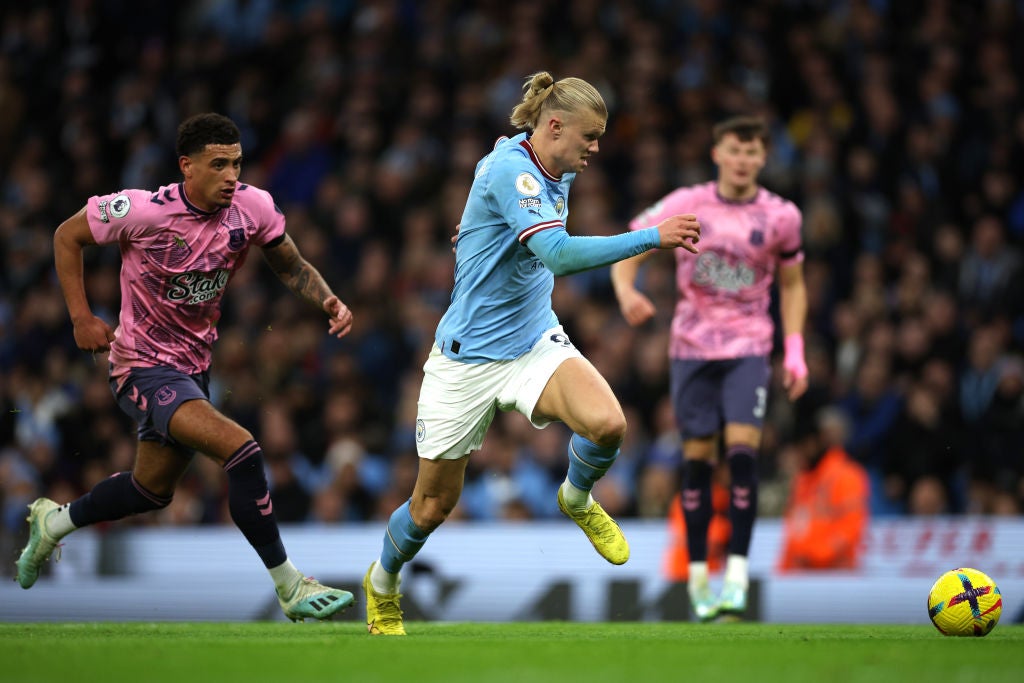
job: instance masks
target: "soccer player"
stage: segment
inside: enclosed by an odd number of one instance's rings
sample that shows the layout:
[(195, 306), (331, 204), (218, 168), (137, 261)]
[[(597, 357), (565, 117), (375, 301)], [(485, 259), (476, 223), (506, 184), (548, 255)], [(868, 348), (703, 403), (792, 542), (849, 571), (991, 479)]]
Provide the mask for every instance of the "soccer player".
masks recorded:
[(449, 307), (439, 324), (419, 395), (416, 428), (419, 471), (411, 498), (390, 515), (379, 560), (372, 563), (362, 583), (367, 596), (367, 623), (370, 634), (404, 635), (399, 588), (401, 567), (415, 556), (430, 535), (447, 517), (459, 499), (470, 452), (480, 448), (497, 409), (521, 412), (538, 429), (560, 420), (574, 431), (568, 447), (568, 476), (556, 493), (560, 510), (580, 526), (599, 554), (614, 565), (626, 563), (630, 547), (615, 521), (592, 498), (589, 491), (615, 461), (627, 427), (623, 412), (608, 383), (571, 343), (550, 306), (554, 276), (595, 268), (655, 248), (682, 247), (695, 253), (700, 227), (693, 215), (668, 217), (655, 227), (604, 237), (570, 236), (565, 229), (570, 185), (598, 151), (609, 113), (595, 87), (577, 77), (556, 81), (545, 71), (527, 77), (522, 101), (512, 110), (511, 124), (528, 132), (498, 139), (493, 150), (479, 162), (458, 232), (454, 289)]
[[(209, 368), (224, 289), (253, 246), (259, 246), (269, 266), (289, 289), (327, 314), (329, 333), (341, 337), (350, 331), (353, 315), (300, 253), (285, 229), (285, 218), (266, 191), (238, 182), (243, 160), (239, 129), (230, 119), (212, 112), (189, 117), (178, 129), (176, 151), (183, 180), (152, 191), (133, 189), (90, 198), (84, 207), (60, 225), (54, 235), (55, 264), (79, 348), (94, 353), (109, 351), (110, 385), (120, 408), (138, 421), (138, 447), (132, 471), (116, 473), (73, 502), (61, 505), (42, 497), (29, 506), (30, 539), (17, 561), (17, 581), (26, 590), (35, 583), (42, 565), (63, 537), (81, 527), (166, 507), (196, 450), (223, 466), (229, 482), (229, 510), (234, 521), (268, 569), (284, 614), (292, 620), (328, 618), (353, 602), (353, 595), (304, 576), (287, 557), (279, 532), (265, 475), (262, 451), (250, 432), (218, 411), (209, 401)], [(90, 310), (83, 281), (83, 247), (97, 244), (119, 244), (122, 259), (120, 320), (116, 331)]]
[[(748, 552), (757, 509), (757, 459), (768, 392), (774, 324), (769, 313), (770, 291), (777, 273), (785, 351), (782, 383), (792, 401), (807, 391), (807, 376), (802, 333), (808, 307), (802, 269), (801, 214), (797, 206), (759, 186), (758, 175), (765, 164), (769, 134), (760, 118), (742, 116), (726, 120), (713, 127), (712, 159), (718, 169), (717, 181), (676, 189), (639, 215), (629, 225), (633, 230), (685, 210), (699, 215), (702, 228), (701, 253), (695, 260), (678, 251), (676, 274), (678, 293), (670, 340), (672, 403), (683, 442), (684, 467), (681, 502), (686, 524), (690, 563), (688, 588), (695, 615), (706, 622), (721, 614), (745, 613), (748, 582)], [(730, 477), (730, 536), (722, 594), (713, 597), (708, 583), (707, 538), (712, 512), (712, 472), (721, 433)], [(636, 274), (645, 254), (612, 265), (611, 278), (623, 315), (631, 325), (641, 325), (654, 314), (653, 302), (635, 287)]]

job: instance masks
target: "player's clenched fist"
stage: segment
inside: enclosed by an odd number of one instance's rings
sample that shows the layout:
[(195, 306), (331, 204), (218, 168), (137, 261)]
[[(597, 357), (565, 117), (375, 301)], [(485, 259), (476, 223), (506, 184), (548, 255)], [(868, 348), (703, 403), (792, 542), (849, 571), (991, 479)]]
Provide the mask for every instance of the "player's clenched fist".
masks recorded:
[(95, 353), (109, 351), (111, 342), (115, 340), (114, 330), (104, 321), (95, 315), (89, 315), (80, 320), (73, 322), (73, 334), (78, 348)]
[(699, 252), (696, 245), (700, 238), (700, 223), (694, 214), (673, 215), (657, 225), (660, 238), (659, 248), (672, 248), (681, 247), (693, 253)]

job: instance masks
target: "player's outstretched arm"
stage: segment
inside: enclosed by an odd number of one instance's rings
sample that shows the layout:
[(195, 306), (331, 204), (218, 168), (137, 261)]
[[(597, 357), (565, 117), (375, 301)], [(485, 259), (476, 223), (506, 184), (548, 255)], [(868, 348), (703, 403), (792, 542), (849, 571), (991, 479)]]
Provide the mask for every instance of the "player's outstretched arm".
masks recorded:
[(696, 253), (697, 249), (694, 244), (699, 238), (699, 224), (692, 215), (674, 216), (656, 226), (609, 236), (570, 236), (563, 227), (535, 232), (528, 237), (526, 244), (554, 275), (566, 275), (608, 265), (656, 248), (670, 248), (683, 245), (688, 251)]
[(329, 317), (329, 333), (340, 338), (351, 330), (352, 314), (348, 308), (331, 290), (317, 269), (302, 257), (290, 236), (286, 234), (281, 242), (273, 247), (263, 249), (264, 258), (278, 277), (291, 291), (325, 312)]
[(108, 351), (110, 344), (115, 338), (114, 332), (107, 323), (92, 313), (87, 298), (84, 283), (83, 248), (96, 243), (86, 219), (86, 208), (84, 207), (59, 226), (54, 235), (54, 248), (55, 268), (73, 326), (73, 332), (76, 343), (80, 349), (93, 352)]

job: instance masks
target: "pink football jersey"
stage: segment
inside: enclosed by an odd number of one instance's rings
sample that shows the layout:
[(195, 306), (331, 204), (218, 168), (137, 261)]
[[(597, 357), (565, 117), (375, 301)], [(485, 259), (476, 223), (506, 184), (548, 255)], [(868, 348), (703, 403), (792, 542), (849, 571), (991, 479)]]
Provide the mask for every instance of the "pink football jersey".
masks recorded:
[(725, 359), (769, 354), (772, 346), (773, 324), (769, 311), (771, 287), (778, 265), (802, 261), (801, 213), (793, 203), (763, 188), (751, 200), (740, 202), (726, 200), (718, 194), (715, 181), (676, 189), (630, 222), (631, 231), (652, 226), (673, 215), (691, 213), (696, 215), (701, 225), (700, 253), (696, 255), (676, 248), (678, 297), (673, 319), (669, 356), (676, 359)]
[(121, 310), (110, 357), (115, 376), (131, 367), (168, 366), (191, 375), (209, 369), (223, 291), (234, 272), (243, 264), (251, 245), (262, 246), (284, 234), (286, 220), (267, 192), (252, 186), (238, 184), (231, 206), (211, 213), (200, 210), (186, 199), (181, 182), (152, 191), (131, 189), (110, 195), (90, 197), (85, 211), (93, 237), (100, 244), (119, 243), (121, 254)]

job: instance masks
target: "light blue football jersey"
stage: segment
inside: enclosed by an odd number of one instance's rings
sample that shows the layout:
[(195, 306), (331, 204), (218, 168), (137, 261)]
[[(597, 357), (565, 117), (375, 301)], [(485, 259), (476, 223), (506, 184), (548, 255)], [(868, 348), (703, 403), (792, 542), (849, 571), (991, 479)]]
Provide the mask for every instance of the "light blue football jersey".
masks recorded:
[(434, 340), (446, 356), (457, 361), (476, 363), (517, 358), (530, 350), (544, 331), (559, 324), (551, 305), (554, 275), (526, 245), (527, 239), (543, 230), (564, 230), (568, 211), (568, 195), (575, 173), (565, 173), (558, 179), (544, 169), (528, 140), (528, 133), (522, 133), (512, 138), (500, 138), (492, 151), (477, 164), (475, 176), (463, 214), (456, 246), (455, 282), (450, 305), (438, 326)]

